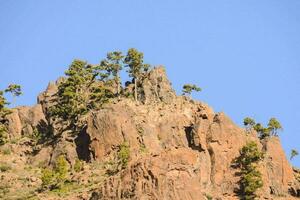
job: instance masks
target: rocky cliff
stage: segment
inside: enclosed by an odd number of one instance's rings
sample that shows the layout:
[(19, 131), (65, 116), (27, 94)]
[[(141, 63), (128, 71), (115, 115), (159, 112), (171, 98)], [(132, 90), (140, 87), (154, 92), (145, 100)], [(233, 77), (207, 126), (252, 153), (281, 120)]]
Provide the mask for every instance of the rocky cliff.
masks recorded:
[[(291, 167), (282, 148), (278, 137), (272, 137), (262, 140), (258, 139), (256, 131), (249, 132), (233, 123), (225, 113), (216, 113), (206, 104), (184, 96), (177, 96), (171, 86), (163, 67), (157, 67), (148, 73), (140, 84), (139, 97), (140, 101), (136, 102), (129, 98), (115, 99), (100, 109), (91, 111), (81, 119), (83, 127), (78, 135), (70, 134), (71, 130), (66, 129), (63, 122), (53, 120), (49, 115), (49, 106), (55, 102), (55, 96), (58, 82), (50, 83), (46, 91), (40, 94), (38, 98), (38, 104), (32, 107), (20, 107), (13, 109), (13, 113), (8, 116), (9, 143), (1, 147), (1, 166), (7, 165), (7, 169), (1, 168), (1, 193), (3, 199), (105, 199), (170, 200), (233, 199), (241, 199), (238, 192), (239, 186), (239, 170), (232, 163), (239, 155), (240, 150), (248, 141), (255, 141), (265, 156), (259, 166), (263, 179), (263, 186), (258, 192), (260, 199), (293, 199), (300, 196), (299, 172)], [(65, 157), (69, 165), (68, 182), (59, 192), (40, 191), (42, 169), (54, 166), (57, 159), (61, 154)], [(74, 171), (78, 162), (82, 163), (82, 169)], [(126, 89), (130, 91), (133, 85), (129, 84)]]

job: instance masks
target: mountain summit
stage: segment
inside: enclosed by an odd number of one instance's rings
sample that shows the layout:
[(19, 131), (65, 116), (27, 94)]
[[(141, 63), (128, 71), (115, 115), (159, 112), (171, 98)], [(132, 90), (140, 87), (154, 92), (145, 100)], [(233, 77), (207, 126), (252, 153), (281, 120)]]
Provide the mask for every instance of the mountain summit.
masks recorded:
[[(0, 162), (1, 178), (0, 191), (2, 199), (89, 199), (93, 200), (110, 199), (165, 200), (246, 199), (245, 183), (242, 177), (244, 170), (237, 162), (247, 144), (254, 144), (259, 152), (263, 155), (256, 166), (261, 178), (261, 186), (255, 192), (255, 196), (247, 199), (295, 199), (300, 196), (300, 173), (290, 165), (282, 148), (278, 136), (259, 138), (257, 132), (253, 129), (247, 130), (236, 125), (223, 113), (215, 113), (212, 108), (204, 103), (192, 99), (188, 96), (177, 96), (174, 91), (163, 67), (159, 66), (150, 70), (146, 70), (136, 85), (134, 81), (126, 83), (124, 88), (118, 89), (115, 93), (121, 94), (106, 101), (99, 107), (92, 107), (74, 120), (53, 115), (53, 108), (61, 103), (58, 95), (62, 88), (62, 83), (66, 83), (66, 78), (61, 78), (54, 83), (50, 83), (45, 91), (38, 96), (38, 103), (32, 107), (23, 106), (12, 109), (11, 113), (6, 116), (8, 138), (6, 143), (1, 146)], [(136, 87), (138, 88), (135, 100), (134, 93)]]

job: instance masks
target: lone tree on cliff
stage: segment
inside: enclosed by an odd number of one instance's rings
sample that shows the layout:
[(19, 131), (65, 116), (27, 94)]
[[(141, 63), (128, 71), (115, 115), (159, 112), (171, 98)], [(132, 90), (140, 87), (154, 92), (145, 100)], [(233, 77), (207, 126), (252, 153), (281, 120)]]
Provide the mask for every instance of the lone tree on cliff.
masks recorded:
[(120, 89), (121, 81), (120, 76), (119, 74), (123, 67), (123, 63), (122, 62), (124, 57), (122, 54), (122, 52), (116, 51), (112, 52), (109, 52), (107, 55), (106, 69), (109, 75), (112, 75), (114, 79), (117, 86), (117, 96), (121, 95), (120, 94)]
[(192, 95), (190, 94), (194, 91), (198, 92), (202, 91), (202, 89), (196, 85), (194, 84), (185, 84), (183, 87), (183, 91), (182, 89), (183, 95), (189, 94), (187, 95)]
[(290, 160), (292, 160), (294, 157), (299, 155), (298, 151), (294, 149), (291, 150)]
[(243, 122), (245, 127), (246, 127), (246, 130), (249, 131), (253, 128), (256, 123), (255, 124), (255, 120), (249, 117), (246, 117)]
[(124, 60), (125, 63), (128, 68), (128, 70), (129, 76), (134, 78), (134, 82), (135, 88), (134, 87), (135, 97), (135, 101), (137, 101), (137, 92), (138, 82), (141, 77), (143, 74), (143, 72), (147, 72), (149, 68), (149, 66), (148, 64), (144, 64), (143, 57), (143, 53), (136, 50), (137, 49), (131, 48), (128, 51), (126, 56)]
[(6, 90), (5, 88), (5, 92), (8, 92), (12, 94), (13, 98), (13, 103), (15, 103), (15, 98), (21, 95), (22, 95), (22, 93), (21, 86), (17, 84), (10, 84)]
[(278, 134), (278, 130), (282, 130), (282, 127), (279, 121), (275, 118), (272, 118), (269, 120), (268, 127), (269, 128), (272, 135), (277, 136)]

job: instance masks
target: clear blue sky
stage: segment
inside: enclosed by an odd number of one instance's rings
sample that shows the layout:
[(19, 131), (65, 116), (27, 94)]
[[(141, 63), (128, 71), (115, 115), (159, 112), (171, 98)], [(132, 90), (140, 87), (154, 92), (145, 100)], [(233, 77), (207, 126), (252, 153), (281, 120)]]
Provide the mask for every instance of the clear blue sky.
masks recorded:
[[(74, 58), (80, 58), (96, 64), (105, 56), (106, 52), (114, 50), (126, 50), (130, 47), (134, 47), (144, 52), (146, 61), (153, 65), (162, 64), (166, 66), (167, 71), (175, 89), (179, 94), (183, 83), (195, 83), (203, 88), (203, 92), (193, 95), (198, 99), (206, 102), (217, 111), (223, 111), (241, 126), (244, 116), (250, 116), (264, 123), (271, 117), (277, 117), (282, 123), (284, 130), (281, 134), (282, 143), (287, 153), (293, 148), (300, 150), (300, 39), (300, 0), (244, 0), (209, 1), (191, 0), (178, 1), (170, 0), (124, 0), (120, 1), (112, 0), (91, 0), (87, 1), (71, 0), (64, 0), (38, 1), (29, 0), (25, 1), (0, 1), (0, 57), (1, 61), (0, 80), (0, 90), (13, 81), (22, 85), (25, 95), (18, 99), (19, 104), (31, 105), (36, 102), (36, 96), (44, 90), (50, 80), (54, 80), (61, 75)], [(300, 166), (300, 156), (293, 161), (295, 165)]]

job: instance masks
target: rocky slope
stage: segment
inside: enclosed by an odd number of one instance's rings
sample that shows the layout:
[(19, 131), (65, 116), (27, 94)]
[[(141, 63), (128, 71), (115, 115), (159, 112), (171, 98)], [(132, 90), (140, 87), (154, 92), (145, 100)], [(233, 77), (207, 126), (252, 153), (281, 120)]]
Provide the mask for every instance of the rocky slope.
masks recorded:
[[(164, 68), (158, 67), (148, 73), (141, 86), (139, 93), (140, 102), (136, 102), (129, 98), (116, 99), (99, 110), (94, 110), (82, 118), (83, 130), (76, 136), (70, 134), (70, 130), (64, 130), (64, 122), (57, 122), (50, 118), (48, 113), (49, 107), (54, 102), (58, 83), (50, 83), (46, 91), (40, 94), (38, 98), (38, 104), (32, 107), (18, 107), (8, 116), (9, 124), (9, 143), (1, 147), (1, 181), (0, 194), (3, 199), (130, 199), (146, 200), (159, 199), (165, 200), (239, 199), (238, 193), (239, 183), (239, 169), (234, 167), (233, 162), (239, 155), (239, 150), (249, 141), (255, 141), (266, 155), (260, 165), (264, 184), (259, 191), (260, 199), (293, 199), (300, 196), (299, 172), (291, 167), (280, 144), (279, 138), (273, 137), (263, 140), (258, 139), (256, 132), (247, 133), (244, 129), (237, 126), (223, 113), (215, 113), (208, 105), (183, 96), (177, 96), (167, 78)], [(41, 169), (54, 166), (57, 159), (61, 154), (65, 157), (70, 167), (68, 177), (68, 183), (59, 191), (40, 191), (41, 183)], [(126, 161), (120, 163), (120, 153), (126, 145)], [(73, 170), (78, 159), (83, 163), (82, 169), (77, 172)], [(132, 89), (130, 84), (125, 90)]]

